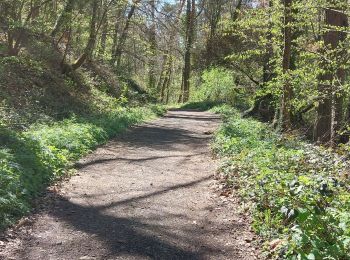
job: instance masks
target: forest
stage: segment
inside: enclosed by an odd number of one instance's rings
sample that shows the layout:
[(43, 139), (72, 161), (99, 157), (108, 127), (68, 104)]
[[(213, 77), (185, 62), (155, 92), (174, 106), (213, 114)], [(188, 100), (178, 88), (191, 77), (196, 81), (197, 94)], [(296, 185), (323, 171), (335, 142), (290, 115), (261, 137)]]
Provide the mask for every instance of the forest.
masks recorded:
[[(24, 256), (10, 253), (8, 233), (19, 228), (37, 210), (43, 198), (56, 191), (61, 184), (82, 174), (79, 161), (126, 135), (126, 153), (149, 146), (147, 152), (169, 146), (165, 152), (170, 156), (177, 155), (176, 145), (187, 147), (183, 151), (201, 152), (200, 142), (210, 145), (211, 155), (201, 161), (219, 160), (220, 166), (210, 165), (220, 188), (220, 197), (232, 202), (236, 209), (232, 216), (246, 216), (246, 231), (252, 230), (254, 241), (235, 245), (242, 249), (256, 247), (254, 255), (215, 255), (213, 248), (198, 255), (172, 241), (157, 241), (132, 229), (123, 232), (136, 233), (150, 244), (136, 248), (139, 240), (125, 239), (136, 246), (120, 251), (116, 250), (107, 257), (99, 255), (80, 258), (76, 255), (56, 256), (51, 259), (129, 259), (133, 253), (143, 259), (350, 259), (350, 51), (350, 0), (38, 0), (0, 0), (0, 259), (46, 259), (35, 254)], [(153, 132), (147, 126), (140, 134), (135, 126), (160, 122)], [(205, 170), (195, 169), (197, 162), (182, 156), (194, 173)], [(163, 177), (162, 185), (173, 177), (156, 176), (151, 188)], [(180, 164), (169, 161), (168, 168), (176, 172)], [(135, 160), (133, 172), (138, 170), (137, 163), (146, 163)], [(108, 191), (108, 181), (99, 189)], [(214, 115), (221, 118), (217, 127)], [(137, 136), (128, 137), (128, 130)], [(142, 183), (143, 176), (134, 179)], [(129, 254), (118, 258), (120, 252)]]

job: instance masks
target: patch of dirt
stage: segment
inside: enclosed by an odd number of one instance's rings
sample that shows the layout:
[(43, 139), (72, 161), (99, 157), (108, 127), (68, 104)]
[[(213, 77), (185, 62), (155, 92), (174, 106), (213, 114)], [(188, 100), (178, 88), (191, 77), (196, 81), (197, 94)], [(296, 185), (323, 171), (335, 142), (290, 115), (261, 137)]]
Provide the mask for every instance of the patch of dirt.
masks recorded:
[(250, 230), (249, 219), (238, 213), (239, 204), (234, 197), (223, 196), (217, 189), (218, 182), (214, 177), (218, 165), (211, 155), (209, 144), (212, 134), (221, 122), (218, 116), (207, 112), (185, 111), (170, 111), (164, 118), (133, 128), (79, 162), (77, 174), (61, 186), (61, 191), (50, 198), (43, 210), (18, 228), (15, 235), (9, 237), (0, 244), (0, 259), (68, 259), (228, 259), (258, 259), (258, 249), (254, 247), (256, 237)]

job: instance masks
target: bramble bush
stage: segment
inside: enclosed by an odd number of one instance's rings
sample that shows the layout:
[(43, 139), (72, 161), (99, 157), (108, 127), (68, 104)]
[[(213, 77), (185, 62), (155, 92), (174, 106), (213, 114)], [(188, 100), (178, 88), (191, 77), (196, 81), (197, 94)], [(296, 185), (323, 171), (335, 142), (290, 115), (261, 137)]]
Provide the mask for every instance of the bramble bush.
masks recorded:
[(238, 190), (244, 202), (250, 205), (253, 213), (255, 230), (267, 240), (275, 241), (277, 248), (267, 248), (272, 251), (270, 257), (289, 259), (349, 259), (350, 251), (350, 187), (347, 172), (350, 166), (345, 159), (329, 150), (309, 144), (292, 136), (280, 135), (275, 132), (267, 125), (252, 119), (242, 119), (238, 113), (227, 106), (213, 109), (224, 115), (225, 122), (216, 135), (213, 148), (217, 155), (226, 158), (221, 168), (221, 172), (227, 181), (227, 185)]

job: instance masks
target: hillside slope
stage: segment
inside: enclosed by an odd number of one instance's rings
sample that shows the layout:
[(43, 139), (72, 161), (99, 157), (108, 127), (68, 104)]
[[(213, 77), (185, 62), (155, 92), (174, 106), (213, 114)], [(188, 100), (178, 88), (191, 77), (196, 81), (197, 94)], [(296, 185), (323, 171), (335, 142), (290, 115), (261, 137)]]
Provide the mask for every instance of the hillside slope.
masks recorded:
[(4, 57), (0, 59), (0, 228), (7, 226), (30, 210), (32, 201), (43, 189), (47, 184), (65, 174), (70, 165), (76, 160), (130, 125), (135, 124), (164, 112), (160, 107), (153, 105), (143, 106), (147, 96), (146, 92), (139, 93), (118, 79), (108, 65), (95, 63), (91, 63), (79, 70), (68, 75), (62, 74), (60, 67), (60, 54), (53, 49), (49, 43), (36, 39), (32, 39), (23, 50), (19, 57)]

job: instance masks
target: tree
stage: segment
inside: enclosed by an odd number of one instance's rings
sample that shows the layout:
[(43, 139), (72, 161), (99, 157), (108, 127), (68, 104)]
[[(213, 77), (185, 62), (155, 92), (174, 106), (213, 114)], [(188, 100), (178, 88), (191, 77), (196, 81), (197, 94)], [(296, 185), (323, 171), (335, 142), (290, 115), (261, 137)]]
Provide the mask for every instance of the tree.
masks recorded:
[[(30, 56), (51, 40), (52, 55), (47, 55), (53, 65), (61, 65), (61, 70), (75, 80), (80, 76), (74, 71), (86, 64), (85, 69), (95, 69), (95, 74), (101, 78), (115, 78), (113, 85), (120, 86), (119, 80), (133, 88), (161, 102), (184, 102), (198, 98), (205, 85), (203, 76), (210, 71), (214, 79), (221, 74), (215, 71), (226, 71), (232, 78), (232, 84), (226, 84), (225, 90), (231, 86), (233, 92), (231, 101), (236, 100), (238, 107), (246, 110), (244, 115), (257, 117), (264, 121), (271, 122), (283, 132), (292, 128), (313, 129), (306, 134), (316, 141), (336, 144), (339, 132), (344, 132), (350, 122), (350, 95), (347, 90), (350, 83), (347, 74), (349, 67), (349, 38), (347, 33), (349, 8), (348, 1), (304, 0), (276, 0), (236, 1), (182, 0), (176, 1), (154, 0), (12, 0), (1, 0), (0, 5), (0, 56)], [(219, 100), (217, 95), (206, 95)]]
[(156, 30), (156, 19), (155, 15), (156, 9), (156, 5), (155, 0), (150, 0), (151, 16), (151, 25), (149, 31), (150, 51), (151, 52), (149, 62), (149, 87), (152, 91), (156, 89), (156, 77), (155, 73), (156, 73), (155, 69), (156, 65), (156, 52), (157, 47)]
[(206, 19), (208, 22), (209, 29), (209, 33), (207, 37), (206, 46), (206, 65), (209, 66), (211, 65), (213, 57), (215, 56), (216, 49), (215, 46), (218, 42), (216, 39), (217, 35), (218, 27), (222, 14), (222, 10), (225, 2), (224, 0), (220, 0), (218, 1), (206, 1), (205, 4), (205, 13)]
[(103, 0), (103, 10), (105, 10), (105, 15), (102, 12), (102, 16), (104, 15), (103, 19), (102, 20), (102, 29), (100, 41), (99, 56), (103, 59), (104, 54), (105, 56), (107, 42), (108, 30), (109, 23), (108, 10), (108, 4), (107, 0)]
[(53, 29), (51, 33), (51, 37), (54, 38), (55, 38), (57, 34), (65, 24), (67, 24), (70, 20), (74, 6), (74, 5), (76, 1), (74, 0), (68, 0), (62, 12), (59, 16), (56, 21)]
[(128, 13), (124, 28), (123, 29), (115, 49), (113, 52), (112, 57), (112, 61), (111, 59), (112, 64), (116, 64), (117, 71), (121, 70), (120, 69), (121, 63), (121, 59), (125, 44), (126, 40), (127, 40), (128, 32), (130, 26), (131, 20), (135, 12), (136, 8), (140, 1), (141, 0), (133, 0), (132, 4)]
[(75, 70), (82, 66), (84, 62), (88, 59), (91, 59), (92, 53), (94, 48), (96, 44), (97, 32), (98, 34), (99, 27), (97, 23), (98, 14), (98, 10), (100, 1), (98, 0), (93, 0), (91, 4), (92, 14), (91, 20), (90, 23), (90, 29), (88, 42), (84, 50), (82, 55), (72, 64), (72, 69)]
[(31, 1), (9, 1), (8, 0), (0, 2), (0, 26), (2, 30), (6, 33), (7, 43), (7, 54), (10, 56), (17, 56), (21, 50), (23, 42), (28, 38), (28, 29), (35, 21), (38, 17), (40, 8), (41, 8), (53, 0)]
[[(175, 54), (173, 53), (175, 48), (176, 40), (176, 36), (178, 32), (176, 29), (172, 29), (169, 33), (169, 40), (165, 41), (167, 42), (167, 47), (164, 53), (162, 58), (163, 62), (162, 68), (160, 74), (160, 80), (159, 78), (157, 89), (160, 93), (160, 98), (161, 102), (165, 102), (168, 103), (169, 95), (166, 95), (166, 90), (168, 90), (167, 93), (169, 92), (173, 67), (174, 59)], [(180, 24), (180, 19), (183, 9), (186, 0), (181, 0), (177, 8), (178, 8), (174, 19), (173, 27), (178, 28)]]
[[(325, 23), (327, 27), (323, 36), (324, 46), (325, 48), (323, 54), (325, 59), (322, 61), (323, 73), (320, 75), (319, 92), (322, 96), (317, 109), (317, 119), (314, 132), (314, 140), (325, 143), (330, 142), (334, 142), (337, 132), (340, 128), (342, 120), (343, 110), (343, 95), (341, 87), (345, 79), (345, 71), (339, 61), (341, 60), (342, 48), (341, 44), (345, 39), (346, 35), (343, 28), (348, 26), (348, 18), (344, 11), (340, 9), (335, 5), (335, 1), (333, 1), (325, 8)], [(330, 58), (329, 60), (327, 57), (327, 53)]]
[(283, 130), (287, 130), (291, 129), (291, 107), (292, 89), (290, 83), (290, 74), (291, 58), (292, 36), (292, 0), (283, 0), (284, 10), (284, 44), (283, 55), (282, 68), (284, 77), (283, 78), (283, 86), (281, 102), (280, 122)]
[(186, 30), (185, 47), (184, 64), (182, 84), (182, 92), (180, 95), (180, 101), (182, 102), (186, 102), (189, 100), (190, 90), (191, 62), (191, 54), (193, 45), (194, 37), (194, 31), (196, 16), (196, 4), (195, 0), (187, 0), (186, 15)]

